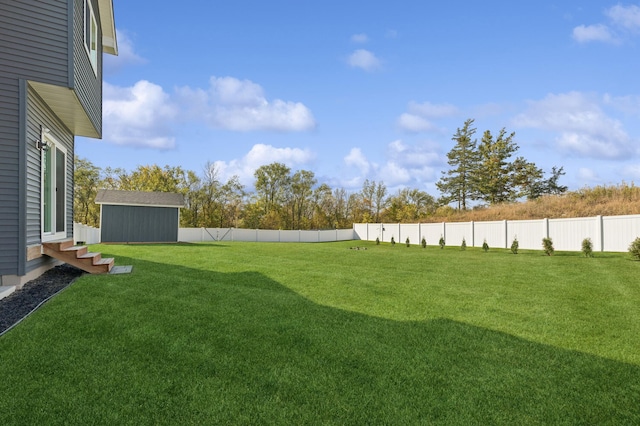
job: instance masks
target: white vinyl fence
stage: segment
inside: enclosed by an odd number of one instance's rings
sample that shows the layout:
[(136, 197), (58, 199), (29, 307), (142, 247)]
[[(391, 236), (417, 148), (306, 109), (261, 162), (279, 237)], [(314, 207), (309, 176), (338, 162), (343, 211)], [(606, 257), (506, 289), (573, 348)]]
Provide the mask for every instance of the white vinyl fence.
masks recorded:
[[(626, 252), (632, 241), (640, 235), (640, 214), (627, 216), (600, 216), (585, 218), (506, 221), (402, 224), (386, 224), (376, 223), (354, 224), (352, 229), (312, 231), (266, 230), (227, 228), (179, 228), (178, 241), (187, 242), (228, 241), (267, 242), (322, 242), (360, 240), (391, 242), (392, 236), (397, 243), (404, 243), (408, 237), (411, 244), (420, 244), (424, 236), (428, 245), (437, 245), (441, 236), (445, 238), (446, 245), (460, 246), (463, 238), (469, 247), (481, 247), (484, 241), (492, 248), (509, 248), (514, 238), (518, 239), (520, 249), (542, 250), (542, 238), (551, 237), (556, 250), (565, 251), (580, 251), (582, 240), (590, 237), (595, 251)], [(100, 242), (100, 229), (74, 223), (74, 241), (86, 244), (96, 244)]]
[(324, 242), (352, 240), (356, 239), (353, 229), (324, 230), (269, 230), (226, 228), (179, 228), (178, 237), (178, 241), (189, 242), (227, 241), (262, 242)]
[[(353, 229), (323, 230), (308, 231), (304, 230), (295, 231), (283, 230), (267, 230), (224, 228), (178, 228), (178, 241), (185, 242), (237, 241), (254, 242), (322, 242), (356, 240)], [(74, 222), (74, 243), (93, 244), (100, 243), (100, 229)]]
[(73, 230), (74, 244), (97, 244), (101, 242), (100, 229), (79, 223), (74, 222), (73, 226)]
[(594, 251), (625, 252), (634, 239), (640, 237), (640, 215), (630, 215), (626, 216), (600, 216), (585, 218), (529, 220), (514, 221), (470, 222), (407, 224), (388, 224), (384, 223), (354, 224), (354, 230), (357, 239), (375, 241), (377, 237), (384, 242), (390, 242), (392, 237), (398, 243), (405, 243), (408, 237), (411, 244), (420, 244), (423, 237), (429, 245), (438, 245), (440, 237), (444, 237), (446, 245), (460, 246), (464, 237), (467, 246), (480, 248), (485, 240), (490, 247), (499, 248), (509, 248), (515, 237), (518, 239), (520, 249), (542, 250), (542, 238), (550, 237), (553, 241), (555, 250), (566, 251), (581, 251), (581, 243), (586, 237), (591, 239)]

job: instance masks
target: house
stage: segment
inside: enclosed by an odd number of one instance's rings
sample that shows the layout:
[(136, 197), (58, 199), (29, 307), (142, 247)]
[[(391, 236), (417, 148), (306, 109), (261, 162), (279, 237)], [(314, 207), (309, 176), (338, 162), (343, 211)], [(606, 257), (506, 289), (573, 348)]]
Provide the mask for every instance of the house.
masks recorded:
[(73, 236), (73, 214), (74, 136), (102, 138), (102, 97), (103, 53), (118, 54), (112, 0), (2, 0), (0, 4), (0, 286), (21, 286), (58, 263), (47, 252), (46, 243), (64, 241)]
[(113, 190), (98, 190), (95, 202), (100, 205), (100, 226), (101, 242), (136, 243), (178, 242), (179, 217), (180, 208), (184, 206), (184, 198), (182, 194), (174, 193)]

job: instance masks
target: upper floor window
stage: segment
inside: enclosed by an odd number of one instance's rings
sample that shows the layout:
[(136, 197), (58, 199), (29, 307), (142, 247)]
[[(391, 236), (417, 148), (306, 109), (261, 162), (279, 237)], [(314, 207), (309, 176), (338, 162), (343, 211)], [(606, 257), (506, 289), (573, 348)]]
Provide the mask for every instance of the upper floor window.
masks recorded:
[(98, 28), (97, 23), (91, 2), (91, 0), (84, 0), (84, 42), (92, 67), (97, 76), (98, 43)]

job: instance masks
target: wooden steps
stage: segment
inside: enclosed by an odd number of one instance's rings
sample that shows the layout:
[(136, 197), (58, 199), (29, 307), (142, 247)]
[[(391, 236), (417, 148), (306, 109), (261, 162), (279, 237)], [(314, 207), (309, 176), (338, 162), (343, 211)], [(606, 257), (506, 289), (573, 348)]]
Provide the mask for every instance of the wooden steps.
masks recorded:
[(43, 248), (43, 254), (47, 255), (74, 266), (91, 274), (96, 274), (109, 273), (114, 265), (114, 258), (102, 258), (101, 253), (88, 252), (87, 246), (73, 246), (73, 239), (65, 239), (56, 241), (46, 242), (42, 244)]

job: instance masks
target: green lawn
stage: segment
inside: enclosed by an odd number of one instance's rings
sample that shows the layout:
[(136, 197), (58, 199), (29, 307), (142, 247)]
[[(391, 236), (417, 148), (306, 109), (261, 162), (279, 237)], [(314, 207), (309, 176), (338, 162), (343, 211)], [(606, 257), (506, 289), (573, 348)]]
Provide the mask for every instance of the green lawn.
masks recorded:
[[(597, 253), (595, 258), (582, 258), (579, 253), (557, 253), (551, 258), (529, 250), (513, 256), (510, 251), (428, 247), (353, 242), (314, 244), (243, 243), (107, 246), (93, 247), (107, 256), (115, 256), (119, 265), (135, 265), (132, 275), (84, 276), (0, 340), (0, 424), (400, 424), (640, 424), (640, 262), (631, 261), (628, 254)], [(356, 245), (369, 250), (349, 250)]]

